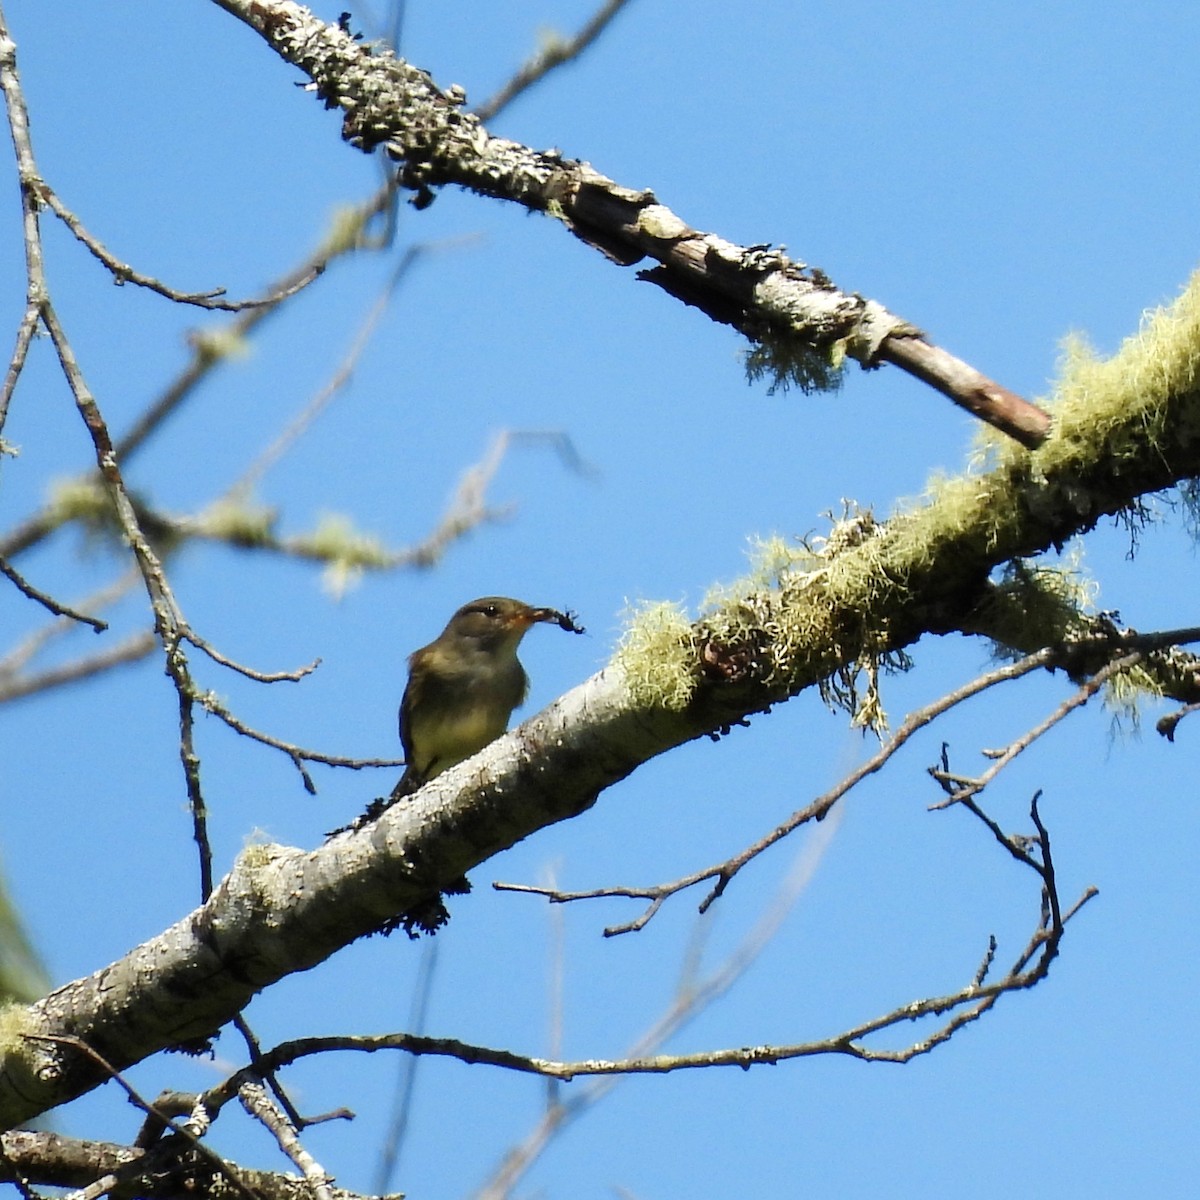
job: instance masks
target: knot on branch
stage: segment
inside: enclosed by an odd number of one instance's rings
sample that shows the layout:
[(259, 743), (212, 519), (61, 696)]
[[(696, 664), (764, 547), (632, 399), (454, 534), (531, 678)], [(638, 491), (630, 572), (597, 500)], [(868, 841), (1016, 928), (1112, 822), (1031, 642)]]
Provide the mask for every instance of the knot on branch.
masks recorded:
[(765, 632), (761, 629), (748, 631), (746, 637), (733, 641), (722, 640), (714, 636), (702, 637), (699, 648), (700, 665), (705, 677), (718, 683), (735, 684), (762, 679), (769, 670), (770, 662), (768, 639)]

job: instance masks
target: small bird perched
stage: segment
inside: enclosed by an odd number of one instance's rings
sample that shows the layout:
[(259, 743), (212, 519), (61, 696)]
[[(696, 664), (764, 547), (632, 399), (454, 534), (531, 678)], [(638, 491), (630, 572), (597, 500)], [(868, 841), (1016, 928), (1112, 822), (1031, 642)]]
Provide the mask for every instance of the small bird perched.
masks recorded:
[(399, 712), (400, 736), (407, 766), (391, 797), (393, 801), (413, 792), (438, 774), (474, 754), (505, 732), (512, 712), (525, 698), (529, 681), (516, 653), (524, 634), (536, 623), (548, 622), (577, 633), (585, 632), (570, 615), (550, 608), (536, 608), (514, 599), (494, 596), (477, 599), (459, 608), (437, 639), (413, 653), (409, 659), (409, 676)]

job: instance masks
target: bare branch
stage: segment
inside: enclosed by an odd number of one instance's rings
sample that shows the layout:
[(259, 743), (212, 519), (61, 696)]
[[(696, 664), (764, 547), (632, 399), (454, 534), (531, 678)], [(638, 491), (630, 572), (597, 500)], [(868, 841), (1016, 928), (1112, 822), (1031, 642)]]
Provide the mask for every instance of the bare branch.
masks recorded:
[(260, 1069), (262, 1058), (261, 1044), (244, 1015), (239, 1013), (232, 1023), (245, 1041), (250, 1056), (250, 1060), (259, 1080), (266, 1081), (287, 1118), (297, 1130), (303, 1128), (306, 1123), (280, 1084), (275, 1073)]
[(212, 1167), (224, 1174), (235, 1190), (243, 1196), (244, 1200), (257, 1200), (234, 1172), (228, 1171), (223, 1160), (201, 1141), (187, 1124), (178, 1124), (171, 1116), (143, 1098), (111, 1063), (83, 1039), (75, 1036), (63, 1036), (26, 1033), (25, 1037), (70, 1048), (88, 1057), (112, 1080), (118, 1085), (135, 1106), (173, 1133), (187, 1142), (193, 1150), (208, 1160)]
[(259, 1082), (244, 1081), (239, 1088), (239, 1098), (247, 1113), (265, 1125), (273, 1134), (280, 1148), (297, 1167), (307, 1181), (316, 1200), (332, 1200), (331, 1184), (332, 1178), (304, 1147), (293, 1124), (272, 1102), (265, 1089)]
[(201, 901), (207, 900), (213, 891), (212, 852), (207, 829), (207, 809), (200, 776), (200, 761), (194, 745), (194, 721), (195, 687), (190, 677), (182, 650), (176, 644), (168, 650), (168, 672), (175, 686), (179, 716), (179, 756), (183, 770), (199, 864)]
[(861, 781), (882, 769), (895, 753), (925, 726), (954, 707), (1000, 683), (1015, 679), (1052, 663), (1057, 653), (1056, 648), (1047, 648), (1021, 660), (992, 670), (908, 716), (893, 736), (873, 755), (827, 792), (796, 812), (769, 833), (730, 858), (667, 883), (643, 887), (608, 887), (584, 891), (566, 892), (539, 886), (493, 882), (494, 890), (530, 893), (544, 896), (555, 904), (587, 899), (625, 897), (652, 901), (639, 917), (626, 923), (607, 927), (603, 932), (606, 937), (641, 930), (659, 910), (666, 898), (706, 880), (717, 881), (700, 906), (702, 913), (717, 899), (740, 870), (770, 847), (808, 822), (824, 820), (836, 803)]
[(173, 289), (154, 278), (138, 271), (109, 252), (100, 241), (89, 232), (78, 217), (67, 207), (43, 178), (36, 185), (36, 198), (55, 213), (82, 245), (111, 272), (116, 285), (132, 283), (178, 303), (227, 312), (239, 312), (247, 309), (274, 306), (305, 288), (319, 276), (320, 269), (312, 266), (305, 275), (290, 281), (280, 290), (274, 291), (262, 298), (231, 301), (223, 299), (224, 289), (193, 293)]
[(647, 190), (625, 187), (556, 151), (541, 152), (488, 134), (477, 115), (463, 111), (461, 91), (442, 91), (426, 73), (385, 51), (360, 45), (347, 30), (323, 23), (306, 10), (283, 0), (217, 0), (220, 6), (255, 29), (280, 56), (310, 76), (315, 93), (344, 109), (343, 137), (368, 153), (380, 146), (402, 163), (401, 182), (414, 191), (417, 208), (429, 204), (435, 187), (452, 184), (556, 216), (584, 241), (622, 266), (650, 257), (660, 265), (640, 275), (716, 319), (732, 325), (759, 343), (756, 366), (804, 388), (832, 386), (844, 355), (868, 368), (889, 360), (1031, 449), (1043, 443), (1050, 429), (1050, 416), (947, 353), (930, 345), (916, 326), (893, 315), (877, 303), (835, 288), (824, 273), (765, 245), (740, 246), (692, 228)]
[[(263, 1057), (276, 1069), (310, 1055), (335, 1051), (376, 1052), (393, 1049), (413, 1054), (450, 1057), (469, 1064), (487, 1064), (516, 1072), (565, 1081), (594, 1076), (657, 1074), (712, 1067), (745, 1068), (826, 1054), (846, 1055), (868, 1061), (903, 1063), (927, 1053), (950, 1038), (960, 1027), (977, 1019), (1005, 994), (1030, 988), (1046, 976), (1065, 925), (1097, 891), (1089, 888), (1054, 928), (1039, 927), (1004, 978), (992, 984), (970, 983), (959, 991), (912, 1001), (825, 1039), (791, 1044), (744, 1046), (679, 1055), (649, 1054), (614, 1060), (594, 1058), (572, 1061), (557, 1061), (448, 1039), (401, 1034), (301, 1038), (278, 1046)], [(934, 1034), (899, 1049), (876, 1049), (863, 1044), (867, 1038), (925, 1017), (947, 1018)], [(1039, 960), (1031, 969), (1026, 969), (1035, 957)]]
[(218, 651), (205, 639), (189, 629), (181, 634), (183, 639), (194, 645), (219, 664), (258, 682), (267, 683), (286, 681), (296, 682), (315, 671), (322, 661), (318, 658), (307, 664), (291, 671), (267, 673), (258, 671), (237, 662)]
[[(224, 1160), (225, 1175), (203, 1167), (178, 1139), (167, 1138), (148, 1149), (70, 1138), (57, 1133), (23, 1130), (0, 1133), (0, 1182), (13, 1182), (15, 1173), (23, 1172), (29, 1181), (65, 1187), (87, 1187), (97, 1181), (112, 1182), (153, 1200), (194, 1200), (199, 1194), (211, 1200), (228, 1200), (235, 1196), (244, 1196), (243, 1186), (260, 1200), (312, 1200), (308, 1182), (292, 1175), (249, 1169)], [(333, 1200), (402, 1200), (399, 1196), (371, 1198), (336, 1187), (332, 1189)], [(237, 1189), (228, 1181), (230, 1174), (238, 1179)]]
[(573, 38), (564, 40), (556, 36), (549, 36), (538, 50), (502, 88), (473, 110), (481, 122), (490, 120), (522, 94), (538, 83), (552, 71), (578, 58), (605, 30), (630, 0), (607, 0)]
[(311, 794), (316, 794), (316, 788), (302, 764), (306, 762), (314, 762), (333, 767), (340, 767), (356, 770), (378, 768), (396, 768), (404, 765), (403, 760), (383, 759), (360, 759), (318, 752), (282, 740), (256, 730), (235, 716), (210, 692), (198, 692), (194, 698), (208, 712), (217, 717), (236, 732), (286, 754), (301, 773), (307, 791)]
[(81, 623), (89, 625), (98, 633), (108, 629), (107, 622), (76, 611), (70, 607), (55, 600), (50, 596), (34, 587), (2, 557), (0, 557), (0, 572), (4, 575), (24, 594), (40, 604), (53, 614)]
[(947, 770), (929, 769), (932, 777), (942, 783), (949, 794), (946, 799), (929, 806), (932, 811), (970, 800), (979, 795), (996, 776), (1001, 771), (1034, 742), (1091, 699), (1111, 677), (1138, 664), (1144, 656), (1144, 651), (1136, 650), (1112, 661), (1089, 679), (1042, 721), (1037, 724), (995, 756), (992, 765), (976, 779), (967, 780), (950, 774)]
[(194, 838), (198, 848), (202, 900), (212, 892), (211, 850), (207, 839), (207, 813), (200, 782), (199, 761), (193, 742), (192, 704), (195, 691), (179, 641), (187, 625), (173, 595), (160, 560), (143, 531), (127, 491), (104, 418), (85, 381), (65, 333), (47, 295), (42, 304), (42, 318), (54, 344), (64, 374), (93, 443), (99, 471), (116, 514), (117, 520), (143, 579), (155, 620), (155, 629), (164, 649), (166, 670), (177, 692), (180, 722), (179, 752), (192, 813)]
[(143, 631), (129, 636), (108, 649), (80, 658), (61, 666), (47, 669), (34, 675), (0, 678), (0, 704), (35, 694), (100, 674), (117, 666), (135, 662), (150, 656), (158, 645), (156, 635), (150, 631)]

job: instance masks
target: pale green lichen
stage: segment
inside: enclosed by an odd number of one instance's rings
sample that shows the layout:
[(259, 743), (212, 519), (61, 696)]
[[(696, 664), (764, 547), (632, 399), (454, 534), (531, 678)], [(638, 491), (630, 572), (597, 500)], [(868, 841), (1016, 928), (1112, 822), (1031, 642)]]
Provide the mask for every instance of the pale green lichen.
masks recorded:
[(19, 1059), (29, 1046), (24, 1036), (34, 1031), (34, 1022), (30, 1009), (25, 1005), (15, 1002), (0, 1002), (0, 1060), (8, 1058)]
[(334, 597), (340, 597), (361, 578), (363, 571), (368, 568), (385, 568), (393, 560), (379, 539), (359, 534), (347, 518), (336, 515), (327, 515), (321, 519), (316, 529), (311, 534), (294, 538), (293, 544), (299, 553), (324, 561), (327, 565), (323, 577), (323, 585)]
[(79, 521), (91, 527), (100, 526), (111, 522), (113, 515), (112, 504), (105, 486), (97, 479), (75, 478), (56, 482), (51, 486), (48, 504), (48, 514), (51, 520), (57, 524)]
[(226, 498), (218, 501), (205, 510), (198, 520), (198, 528), (205, 535), (241, 546), (260, 546), (268, 544), (274, 539), (275, 527), (278, 515), (275, 509)]
[(747, 578), (764, 586), (777, 586), (786, 575), (815, 568), (818, 562), (818, 555), (812, 546), (804, 539), (788, 539), (778, 535), (752, 538), (750, 545), (750, 557), (751, 567)]
[(228, 325), (194, 332), (191, 336), (191, 343), (197, 355), (206, 362), (215, 362), (249, 357), (251, 352), (250, 343), (234, 326)]
[(273, 897), (273, 882), (266, 872), (290, 852), (290, 848), (268, 841), (262, 830), (255, 830), (248, 838), (234, 865), (230, 878), (234, 885), (233, 892), (249, 897), (254, 903), (271, 904)]
[(1144, 660), (1113, 675), (1107, 680), (1104, 691), (1104, 707), (1113, 713), (1115, 729), (1127, 728), (1136, 734), (1140, 729), (1142, 704), (1148, 699), (1162, 699), (1165, 693), (1162, 682), (1155, 674), (1151, 666)]
[(697, 663), (695, 638), (691, 622), (681, 606), (667, 602), (641, 604), (632, 608), (614, 658), (624, 677), (626, 689), (633, 703), (676, 711), (685, 707), (700, 679)]
[(827, 705), (849, 712), (854, 726), (882, 733), (888, 726), (880, 688), (881, 674), (909, 667), (907, 656), (884, 649), (883, 638), (865, 627), (845, 629), (831, 623), (829, 606), (807, 602), (823, 590), (869, 582), (870, 571), (852, 582), (845, 569), (853, 551), (870, 555), (884, 531), (869, 511), (846, 504), (827, 535), (793, 543), (777, 537), (758, 541), (752, 548), (751, 569), (744, 578), (709, 592), (699, 621), (706, 637), (723, 646), (751, 648), (756, 678), (774, 689), (789, 690), (801, 676), (822, 675), (819, 691)]
[[(920, 500), (904, 505), (884, 524), (849, 505), (824, 537), (793, 543), (774, 537), (760, 543), (747, 576), (711, 590), (694, 626), (678, 608), (649, 607), (635, 620), (619, 655), (639, 697), (676, 708), (685, 704), (702, 677), (697, 659), (705, 647), (742, 648), (758, 679), (781, 691), (821, 677), (825, 699), (849, 709), (859, 722), (878, 727), (885, 720), (877, 686), (881, 670), (905, 668), (907, 659), (885, 653), (892, 614), (902, 613), (935, 564), (976, 563), (982, 567), (1029, 538), (1031, 512), (1043, 504), (1051, 521), (1075, 505), (1086, 515), (1095, 503), (1075, 480), (1105, 462), (1117, 479), (1126, 460), (1134, 470), (1158, 448), (1193, 446), (1200, 433), (1200, 279), (1197, 274), (1174, 305), (1145, 316), (1141, 328), (1112, 358), (1102, 362), (1076, 338), (1066, 344), (1061, 378), (1049, 403), (1054, 423), (1047, 441), (1032, 454), (1008, 439), (983, 441), (964, 475), (932, 478)], [(988, 630), (1011, 646), (1047, 645), (1088, 628), (1097, 590), (1074, 559), (1056, 566), (1012, 560), (994, 587), (1011, 627)], [(755, 368), (782, 381), (790, 376), (787, 342), (756, 350)], [(1136, 692), (1157, 691), (1151, 668), (1120, 675), (1109, 691), (1115, 702)], [(1127, 502), (1131, 519), (1139, 518), (1142, 500)]]
[[(1196, 406), (1184, 411), (1171, 403), (1186, 394), (1194, 394), (1200, 384), (1200, 274), (1195, 273), (1175, 303), (1145, 313), (1138, 331), (1126, 339), (1114, 355), (1102, 360), (1080, 335), (1073, 335), (1064, 341), (1059, 373), (1049, 405), (1055, 422), (1052, 436), (1032, 456), (1043, 473), (1058, 469), (1074, 460), (1094, 460), (1099, 454), (1118, 460), (1144, 456), (1146, 442), (1156, 446), (1166, 439), (1169, 413), (1177, 419), (1184, 416), (1192, 426), (1200, 422)], [(1022, 454), (1012, 443), (1002, 448), (1009, 463)], [(1196, 431), (1171, 428), (1169, 435), (1173, 440)]]
[(835, 343), (827, 347), (816, 347), (795, 336), (764, 329), (755, 335), (757, 343), (744, 353), (744, 370), (749, 381), (754, 382), (765, 378), (769, 380), (768, 395), (785, 392), (795, 385), (805, 394), (821, 391), (835, 391), (841, 386), (846, 352), (845, 343)]
[(733, 671), (778, 690), (785, 690), (805, 672), (827, 673), (820, 692), (828, 704), (849, 711), (856, 725), (882, 731), (887, 721), (878, 686), (882, 671), (907, 668), (905, 656), (881, 651), (878, 638), (861, 637), (855, 646), (842, 646), (830, 624), (827, 607), (799, 602), (804, 589), (826, 587), (845, 550), (876, 537), (879, 527), (869, 514), (850, 509), (844, 518), (835, 522), (827, 538), (793, 543), (774, 536), (753, 545), (751, 568), (744, 578), (709, 589), (694, 624), (680, 606), (668, 604), (645, 605), (633, 613), (617, 653), (633, 701), (677, 710), (685, 707), (703, 676), (699, 662), (706, 647), (721, 661), (727, 654)]
[(361, 246), (369, 212), (364, 206), (337, 206), (334, 211), (330, 225), (330, 229), (320, 250), (319, 257), (330, 258), (356, 250)]
[(284, 848), (266, 840), (266, 834), (260, 830), (255, 830), (247, 837), (247, 843), (239, 856), (239, 865), (252, 874), (270, 866), (281, 857)]
[(1076, 543), (1058, 564), (1036, 563), (1017, 558), (1006, 565), (995, 582), (985, 612), (987, 633), (993, 644), (993, 655), (1000, 659), (1016, 660), (1032, 648), (1050, 645), (1094, 632), (1091, 617), (1095, 614), (1099, 585), (1084, 569), (1082, 547)]

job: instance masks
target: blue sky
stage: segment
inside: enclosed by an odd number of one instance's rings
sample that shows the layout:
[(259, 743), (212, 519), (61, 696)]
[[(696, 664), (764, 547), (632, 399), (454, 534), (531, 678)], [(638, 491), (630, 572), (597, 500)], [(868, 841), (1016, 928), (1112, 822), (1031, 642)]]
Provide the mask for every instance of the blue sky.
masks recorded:
[[(666, 598), (696, 604), (711, 584), (740, 574), (750, 538), (822, 532), (845, 497), (883, 513), (968, 454), (972, 422), (897, 371), (851, 372), (837, 395), (773, 395), (744, 381), (740, 341), (570, 238), (558, 223), (449, 191), (423, 214), (402, 208), (396, 250), (335, 267), (204, 387), (128, 470), (129, 481), (173, 512), (198, 508), (230, 485), (334, 371), (404, 246), (436, 242), (402, 288), (348, 387), (257, 489), (291, 533), (340, 512), (399, 547), (427, 534), (460, 477), (500, 429), (562, 430), (597, 472), (577, 475), (542, 448), (514, 450), (491, 493), (514, 512), (455, 546), (435, 571), (374, 576), (335, 602), (308, 565), (193, 546), (171, 565), (190, 622), (224, 651), (265, 670), (324, 660), (303, 684), (256, 685), (196, 660), (197, 675), (254, 725), (333, 754), (392, 756), (405, 658), (471, 596), (500, 592), (579, 611), (587, 639), (536, 628), (524, 644), (532, 712), (605, 663), (629, 601)], [(774, 242), (922, 327), (938, 342), (1022, 395), (1045, 394), (1069, 331), (1109, 352), (1198, 265), (1197, 22), (1179, 5), (1150, 2), (1109, 15), (1079, 3), (683, 5), (636, 0), (595, 48), (496, 119), (494, 132), (584, 159), (627, 186), (650, 187), (690, 224), (740, 242)], [(1007, 827), (1026, 829), (1029, 796), (1040, 787), (1066, 900), (1093, 884), (1102, 892), (1070, 929), (1050, 980), (907, 1068), (818, 1059), (753, 1070), (629, 1080), (551, 1146), (520, 1193), (581, 1198), (633, 1195), (1004, 1195), (1095, 1196), (1191, 1194), (1198, 1164), (1195, 729), (1166, 745), (1146, 708), (1141, 735), (1095, 703), (999, 779), (986, 803)], [(8, 1), (40, 166), (52, 186), (117, 255), (178, 287), (257, 294), (323, 237), (335, 209), (371, 192), (377, 165), (339, 143), (339, 120), (295, 85), (300, 76), (214, 5)], [(559, 910), (490, 889), (492, 879), (583, 887), (665, 881), (736, 851), (838, 779), (871, 748), (808, 694), (718, 744), (695, 743), (646, 766), (580, 817), (480, 867), (439, 942), (429, 1032), (537, 1054), (549, 1051), (556, 938), (564, 954), (563, 1054), (618, 1056), (669, 1003), (700, 897), (679, 896), (641, 934), (603, 940), (602, 926), (635, 915), (618, 901)], [(927, 813), (936, 795), (924, 772), (946, 740), (961, 770), (1025, 730), (1066, 697), (1060, 680), (1033, 678), (953, 716), (852, 797), (814, 875), (777, 937), (735, 989), (670, 1042), (672, 1050), (809, 1040), (969, 980), (993, 932), (1008, 963), (1036, 924), (1038, 891), (963, 812)], [(0, 713), (2, 862), (56, 983), (91, 972), (188, 912), (199, 896), (169, 685), (155, 660)], [(186, 362), (185, 336), (222, 320), (113, 283), (47, 216), (49, 281), (86, 375), (114, 431), (125, 428)], [(543, 1085), (477, 1067), (424, 1061), (399, 1186), (415, 1197), (467, 1195), (538, 1117)], [(198, 735), (219, 871), (252, 835), (306, 847), (359, 811), (391, 778), (316, 768), (317, 798), (305, 794), (289, 762), (206, 719)], [(248, 1015), (266, 1045), (300, 1034), (404, 1029), (421, 949), (394, 938), (357, 945), (254, 1002)], [(414, 62), (481, 102), (530, 51), (542, 26), (570, 33), (590, 12), (587, 3), (410, 4), (402, 48)], [(1195, 552), (1179, 517), (1163, 504), (1132, 560), (1127, 532), (1105, 525), (1084, 546), (1104, 606), (1143, 630), (1194, 623)], [(91, 449), (45, 342), (37, 344), (4, 434), (22, 453), (2, 466), (4, 529), (41, 502), (49, 481), (87, 468)], [(337, 1059), (297, 1068), (288, 1078), (306, 1112), (353, 1106), (357, 1121), (311, 1132), (312, 1149), (344, 1186), (368, 1190), (392, 1101), (396, 1061)], [(707, 962), (738, 944), (788, 874), (802, 839), (756, 862), (706, 919)], [(946, 637), (916, 647), (917, 669), (884, 691), (895, 720), (987, 666), (986, 647)], [(111, 556), (65, 533), (17, 563), (37, 585), (72, 599), (113, 576)], [(137, 1117), (109, 1087), (57, 1114), (65, 1133), (129, 1141)], [(0, 218), (0, 328), (14, 330), (23, 302), (19, 212), (11, 185)], [(142, 1089), (206, 1086), (242, 1056), (227, 1039), (217, 1064), (160, 1058), (131, 1072)], [(214, 1146), (245, 1162), (282, 1167), (266, 1137), (230, 1112), (213, 1131)], [(29, 601), (0, 593), (4, 646), (42, 623)], [(118, 636), (148, 619), (136, 597), (117, 610)], [(58, 657), (101, 645), (84, 631)]]

